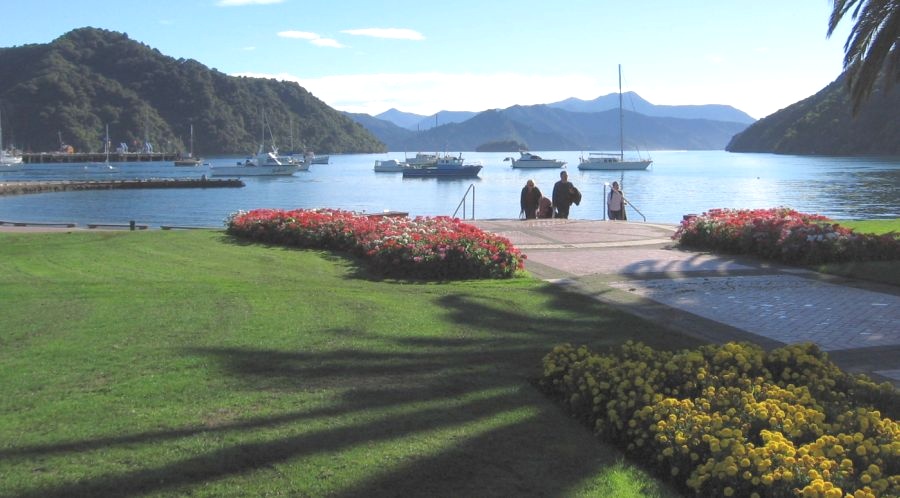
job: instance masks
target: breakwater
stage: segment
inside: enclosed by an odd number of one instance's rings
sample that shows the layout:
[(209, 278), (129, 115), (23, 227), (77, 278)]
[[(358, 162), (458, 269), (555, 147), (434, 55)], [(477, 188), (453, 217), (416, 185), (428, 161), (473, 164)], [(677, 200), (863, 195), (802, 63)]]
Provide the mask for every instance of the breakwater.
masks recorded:
[(29, 181), (0, 183), (0, 195), (15, 195), (37, 193), (88, 190), (135, 189), (188, 188), (239, 188), (245, 186), (244, 182), (238, 179), (214, 179), (202, 178), (200, 179), (159, 179), (125, 180), (67, 181)]
[(110, 152), (108, 156), (105, 152), (76, 152), (72, 153), (58, 152), (24, 152), (22, 155), (23, 162), (27, 164), (42, 163), (90, 163), (97, 162), (102, 163), (108, 160), (111, 162), (143, 162), (174, 161), (178, 156), (174, 153), (117, 152)]

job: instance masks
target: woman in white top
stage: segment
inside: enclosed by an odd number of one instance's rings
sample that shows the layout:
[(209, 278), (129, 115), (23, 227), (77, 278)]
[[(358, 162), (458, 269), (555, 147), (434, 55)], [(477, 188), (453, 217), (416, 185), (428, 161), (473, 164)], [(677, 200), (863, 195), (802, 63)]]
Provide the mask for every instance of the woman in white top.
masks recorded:
[(609, 219), (612, 220), (624, 220), (624, 209), (625, 203), (624, 196), (619, 187), (618, 182), (612, 182), (612, 188), (608, 196), (607, 204)]

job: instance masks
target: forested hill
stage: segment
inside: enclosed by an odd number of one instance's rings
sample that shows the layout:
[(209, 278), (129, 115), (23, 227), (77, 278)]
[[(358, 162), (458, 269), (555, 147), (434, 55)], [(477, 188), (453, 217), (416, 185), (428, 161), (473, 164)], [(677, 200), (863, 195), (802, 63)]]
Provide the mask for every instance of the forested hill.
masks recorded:
[(900, 87), (895, 86), (891, 92), (885, 94), (882, 83), (877, 84), (870, 99), (861, 109), (857, 117), (852, 117), (850, 100), (845, 77), (841, 77), (813, 96), (792, 105), (758, 121), (732, 138), (725, 150), (733, 152), (770, 152), (784, 154), (813, 155), (900, 155)]
[(254, 154), (260, 139), (263, 113), (280, 149), (310, 149), (321, 153), (382, 152), (385, 146), (352, 119), (331, 108), (295, 83), (255, 78), (229, 76), (193, 60), (174, 59), (121, 33), (93, 28), (81, 28), (70, 32), (47, 44), (36, 44), (0, 49), (0, 106), (3, 122), (4, 144), (12, 144), (24, 150), (47, 151), (58, 150), (62, 141), (80, 151), (101, 151), (107, 124), (112, 144), (140, 145), (145, 139), (153, 144), (155, 151), (186, 151), (193, 123), (195, 152), (199, 154)]

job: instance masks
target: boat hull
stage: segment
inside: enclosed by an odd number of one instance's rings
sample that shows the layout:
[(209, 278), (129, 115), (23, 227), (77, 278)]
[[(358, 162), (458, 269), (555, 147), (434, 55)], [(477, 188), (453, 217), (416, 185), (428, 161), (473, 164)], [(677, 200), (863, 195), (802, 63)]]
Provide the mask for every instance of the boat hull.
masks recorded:
[(646, 170), (652, 162), (651, 160), (642, 160), (638, 161), (610, 161), (606, 162), (596, 161), (589, 161), (580, 163), (578, 167), (581, 170), (605, 170), (610, 171), (633, 170)]
[(199, 159), (182, 159), (180, 160), (175, 160), (174, 163), (175, 166), (188, 166), (190, 167), (202, 165), (202, 161)]
[(464, 165), (466, 166), (447, 168), (433, 167), (405, 168), (402, 173), (404, 178), (428, 178), (432, 177), (441, 178), (460, 178), (477, 177), (482, 167), (481, 165)]
[(526, 160), (520, 159), (518, 160), (512, 160), (512, 168), (526, 169), (549, 168), (562, 168), (567, 162), (556, 160)]
[(240, 166), (218, 166), (210, 168), (210, 175), (219, 177), (224, 176), (234, 177), (241, 176), (290, 176), (301, 169), (301, 165), (278, 165), (266, 166), (242, 165)]

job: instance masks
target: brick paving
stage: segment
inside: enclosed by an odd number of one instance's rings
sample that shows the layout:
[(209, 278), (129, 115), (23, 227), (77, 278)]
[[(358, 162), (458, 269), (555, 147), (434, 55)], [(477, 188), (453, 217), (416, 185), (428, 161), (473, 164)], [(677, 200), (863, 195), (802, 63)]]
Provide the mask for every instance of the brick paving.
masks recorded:
[(900, 288), (828, 277), (812, 272), (753, 259), (679, 250), (670, 238), (677, 227), (647, 223), (575, 220), (480, 220), (473, 223), (484, 229), (507, 237), (527, 255), (526, 269), (539, 278), (563, 285), (662, 324), (711, 341), (750, 340), (768, 348), (798, 342), (813, 341), (845, 369), (891, 380), (900, 387)]

